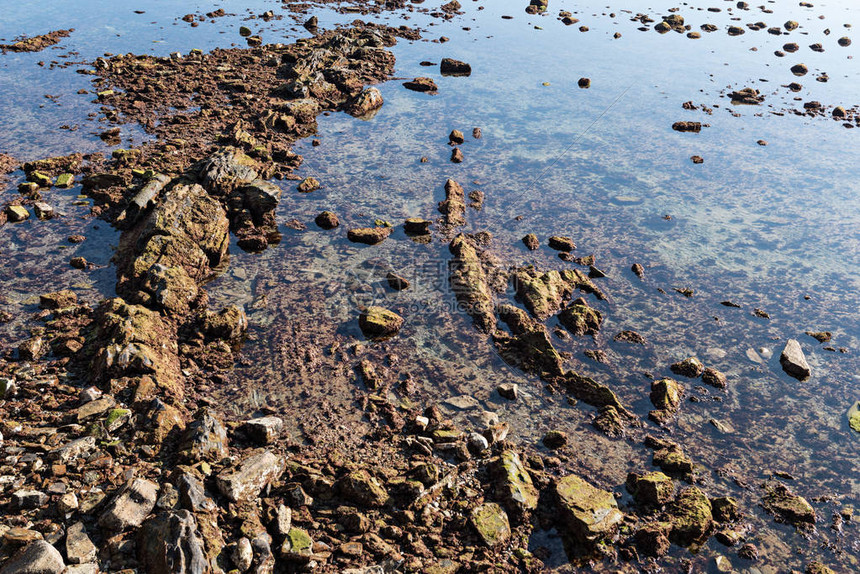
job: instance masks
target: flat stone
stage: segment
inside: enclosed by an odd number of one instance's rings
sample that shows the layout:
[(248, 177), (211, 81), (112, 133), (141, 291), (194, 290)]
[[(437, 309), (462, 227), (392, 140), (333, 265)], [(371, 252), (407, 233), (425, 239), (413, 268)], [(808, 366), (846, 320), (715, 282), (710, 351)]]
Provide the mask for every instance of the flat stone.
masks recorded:
[(45, 220), (53, 218), (54, 214), (54, 208), (46, 202), (40, 202), (42, 201), (33, 203), (34, 211), (38, 219)]
[(269, 451), (264, 451), (246, 458), (236, 467), (224, 471), (216, 477), (216, 484), (221, 493), (230, 500), (236, 502), (256, 499), (265, 486), (279, 477), (285, 468), (285, 462), (283, 458)]
[(95, 437), (88, 436), (73, 440), (65, 445), (58, 448), (52, 452), (53, 455), (59, 463), (66, 464), (89, 454), (95, 447), (96, 441)]
[(811, 374), (811, 369), (802, 350), (799, 342), (794, 339), (789, 339), (786, 344), (780, 356), (780, 362), (784, 371), (791, 376), (800, 380), (808, 378)]
[(77, 411), (77, 419), (79, 423), (106, 413), (116, 406), (116, 401), (112, 396), (106, 395), (101, 398), (88, 402), (79, 407)]
[(153, 482), (137, 477), (125, 485), (114, 498), (99, 518), (98, 523), (104, 529), (117, 532), (122, 531), (128, 528), (140, 526), (153, 509), (157, 500), (158, 486)]

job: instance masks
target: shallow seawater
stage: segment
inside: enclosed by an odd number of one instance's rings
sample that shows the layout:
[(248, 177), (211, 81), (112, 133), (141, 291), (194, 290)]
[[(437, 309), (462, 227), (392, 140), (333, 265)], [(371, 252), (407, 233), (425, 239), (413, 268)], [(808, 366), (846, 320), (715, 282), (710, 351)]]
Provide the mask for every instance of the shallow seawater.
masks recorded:
[[(860, 22), (860, 7), (843, 2), (816, 2), (812, 9), (781, 1), (740, 11), (732, 1), (679, 7), (692, 30), (707, 22), (720, 28), (693, 41), (678, 33), (639, 32), (635, 14), (666, 15), (674, 3), (551, 2), (548, 15), (527, 16), (524, 1), (491, 2), (463, 2), (465, 14), (446, 21), (415, 14), (405, 22), (387, 13), (374, 20), (423, 26), (425, 39), (450, 38), (446, 43), (398, 41), (396, 79), (380, 86), (386, 104), (368, 121), (337, 113), (319, 118), (318, 147), (307, 140), (295, 145), (306, 160), (297, 175), (318, 177), (323, 188), (303, 195), (287, 180), (278, 213), (284, 240), (259, 255), (232, 248), (229, 269), (207, 286), (213, 305), (244, 304), (252, 330), (227, 387), (211, 390), (237, 415), (265, 407), (304, 414), (310, 422), (330, 408), (345, 417), (361, 417), (354, 405), (359, 382), (333, 389), (326, 381), (351, 376), (351, 363), (333, 359), (344, 348), (355, 363), (365, 353), (384, 355), (392, 373), (411, 372), (424, 401), (468, 395), (512, 425), (512, 439), (534, 444), (552, 427), (568, 431), (576, 448), (571, 468), (619, 491), (627, 472), (650, 468), (650, 454), (634, 441), (605, 439), (589, 426), (591, 409), (547, 393), (538, 380), (508, 366), (456, 307), (447, 282), (448, 244), (437, 235), (422, 243), (398, 230), (376, 247), (347, 243), (344, 230), (417, 216), (435, 220), (446, 177), (486, 195), (482, 210), (468, 209), (466, 231), (491, 231), (493, 252), (504, 266), (532, 263), (544, 270), (568, 267), (544, 244), (548, 235), (570, 235), (609, 277), (596, 280), (610, 299), (596, 303), (606, 318), (598, 338), (553, 339), (558, 350), (570, 353), (569, 367), (607, 383), (645, 420), (651, 376), (668, 376), (670, 364), (692, 355), (729, 375), (727, 393), (685, 379), (687, 392), (674, 435), (699, 465), (709, 494), (740, 498), (762, 558), (751, 565), (712, 539), (695, 560), (705, 571), (716, 554), (730, 555), (738, 572), (797, 570), (816, 555), (855, 570), (860, 551), (854, 525), (841, 536), (827, 530), (831, 512), (860, 502), (857, 474), (858, 436), (848, 427), (846, 411), (860, 396), (860, 194), (856, 131), (835, 120), (782, 113), (814, 99), (829, 107), (858, 105), (857, 45), (841, 48), (836, 41)], [(93, 134), (100, 126), (85, 116), (98, 108), (76, 90), (88, 87), (88, 77), (34, 65), (54, 56), (42, 54), (0, 56), (0, 80), (14, 76), (34, 89), (55, 85), (62, 107), (0, 87), (0, 116), (17, 118), (0, 137), (0, 149), (23, 157), (108, 149)], [(166, 2), (136, 19), (96, 14), (47, 23), (34, 34), (65, 26), (81, 29), (59, 45), (82, 59), (126, 51), (162, 53), (231, 44), (246, 14), (280, 6), (262, 1), (223, 6), (234, 15), (192, 29), (178, 17), (219, 7)], [(821, 522), (810, 543), (757, 508), (760, 482), (776, 471), (792, 474), (791, 488), (813, 501)], [(370, 345), (362, 340), (356, 321), (360, 305), (383, 304), (407, 318), (398, 340)], [(778, 356), (788, 338), (799, 339), (814, 372), (809, 381), (799, 382), (782, 372)], [(780, 37), (761, 30), (730, 38), (726, 27), (761, 21), (773, 26), (797, 19), (801, 29)], [(3, 286), (40, 252), (3, 253)], [(474, 69), (470, 77), (441, 77), (437, 63), (445, 56), (466, 60)], [(725, 94), (749, 85), (767, 97), (759, 106), (733, 105)], [(447, 133), (456, 128), (466, 133), (463, 164), (451, 164)], [(437, 96), (407, 91), (402, 80), (429, 75), (440, 86)], [(286, 38), (307, 34), (287, 18), (258, 26)], [(519, 382), (523, 393), (513, 404), (499, 398), (494, 389), (500, 382)], [(24, 10), (0, 26), (0, 38), (28, 30)], [(324, 232), (312, 220), (325, 209), (338, 213), (342, 227)], [(413, 288), (397, 293), (384, 285), (389, 268), (410, 279)], [(614, 333), (630, 329), (646, 337), (644, 348), (612, 341)], [(672, 123), (683, 120), (710, 123), (699, 134), (672, 131)], [(79, 131), (44, 132), (38, 126), (80, 122)], [(519, 240), (535, 232), (545, 246), (530, 253)], [(354, 19), (320, 9), (321, 26)], [(603, 349), (610, 359), (604, 366), (584, 357), (587, 349)], [(821, 345), (805, 331), (832, 331), (833, 341)], [(555, 16), (567, 9), (581, 22), (566, 27)], [(803, 61), (811, 73), (799, 79), (788, 68)], [(688, 101), (713, 108), (713, 114), (681, 108)], [(787, 41), (799, 44), (799, 52), (775, 56)], [(318, 358), (302, 355), (313, 344), (327, 345)], [(22, 233), (7, 225), (0, 232), (6, 242)], [(629, 270), (636, 261), (646, 267), (643, 281)], [(798, 558), (794, 545), (822, 549)], [(804, 85), (797, 94), (783, 86), (796, 80)], [(462, 421), (475, 414), (446, 407)], [(592, 79), (588, 90), (576, 86), (581, 76)], [(293, 218), (307, 227), (299, 231), (285, 224)], [(816, 41), (825, 45), (823, 54), (808, 49)], [(21, 278), (22, 296), (35, 286)], [(717, 431), (712, 419), (729, 427), (730, 432)], [(689, 299), (673, 289), (693, 289)], [(44, 277), (34, 263), (30, 277)], [(647, 421), (643, 432), (660, 432)], [(111, 277), (100, 282), (109, 293)]]

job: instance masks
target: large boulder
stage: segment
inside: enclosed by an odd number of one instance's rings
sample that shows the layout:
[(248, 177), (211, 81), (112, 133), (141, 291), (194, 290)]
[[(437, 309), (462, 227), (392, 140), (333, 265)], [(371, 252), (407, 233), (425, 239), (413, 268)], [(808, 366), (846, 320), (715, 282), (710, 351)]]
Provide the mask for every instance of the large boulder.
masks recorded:
[(61, 574), (65, 568), (62, 556), (59, 551), (46, 541), (36, 539), (10, 558), (0, 569), (0, 574)]
[(624, 517), (623, 513), (619, 510), (614, 495), (610, 492), (598, 488), (576, 475), (572, 474), (559, 479), (555, 486), (559, 507), (559, 519), (561, 528), (577, 541), (584, 544), (592, 544), (613, 534)]

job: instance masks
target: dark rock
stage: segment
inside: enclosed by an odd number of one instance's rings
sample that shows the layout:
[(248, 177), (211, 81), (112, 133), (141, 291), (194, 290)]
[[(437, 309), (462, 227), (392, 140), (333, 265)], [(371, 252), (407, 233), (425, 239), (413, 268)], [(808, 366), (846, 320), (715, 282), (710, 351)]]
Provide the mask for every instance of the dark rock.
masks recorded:
[(702, 375), (704, 371), (704, 365), (695, 357), (690, 357), (679, 362), (675, 363), (670, 366), (670, 370), (677, 375), (684, 376), (690, 378), (696, 378)]
[(597, 310), (589, 306), (584, 298), (579, 298), (562, 310), (558, 317), (560, 323), (573, 334), (577, 336), (590, 335), (597, 335), (603, 320), (602, 314)]
[(802, 76), (808, 74), (808, 68), (805, 64), (797, 64), (791, 67), (791, 71), (794, 75), (798, 76)]
[(459, 148), (452, 149), (451, 158), (450, 158), (453, 163), (460, 163), (464, 160), (464, 156), (462, 152)]
[(403, 83), (403, 86), (407, 89), (414, 91), (421, 92), (434, 93), (438, 91), (438, 87), (432, 79), (427, 77), (417, 77), (412, 80)]
[(386, 275), (386, 279), (390, 288), (399, 291), (405, 290), (409, 288), (410, 284), (408, 280), (403, 277), (392, 272), (390, 272)]
[(519, 386), (515, 383), (502, 383), (497, 387), (497, 391), (501, 397), (514, 401), (518, 398), (518, 390)]
[(548, 244), (550, 248), (560, 251), (569, 252), (575, 250), (576, 246), (572, 239), (568, 237), (564, 236), (551, 236), (548, 240)]
[(342, 496), (353, 503), (371, 507), (379, 507), (383, 506), (388, 502), (389, 496), (384, 486), (380, 483), (378, 479), (371, 475), (366, 470), (360, 469), (348, 474), (335, 483), (335, 487)]
[(711, 499), (713, 519), (719, 522), (732, 522), (737, 521), (740, 517), (738, 506), (738, 502), (733, 497), (720, 497)]
[(449, 135), (449, 144), (459, 145), (464, 143), (465, 139), (463, 132), (459, 130), (453, 129)]
[(551, 430), (545, 434), (542, 440), (543, 444), (548, 448), (554, 450), (564, 447), (568, 442), (568, 436), (564, 432), (556, 430)]
[(469, 76), (471, 73), (471, 66), (467, 63), (449, 58), (443, 58), (440, 65), (440, 71), (443, 76)]
[(702, 122), (684, 121), (679, 121), (672, 124), (672, 129), (681, 132), (692, 132), (696, 133), (700, 132), (703, 126)]
[(672, 502), (667, 510), (668, 517), (672, 524), (672, 529), (670, 537), (673, 541), (682, 546), (688, 546), (704, 539), (709, 533), (713, 527), (712, 509), (710, 501), (704, 493), (694, 485), (681, 491), (676, 499)]
[(583, 77), (578, 80), (578, 86), (581, 88), (585, 89), (589, 88), (591, 84), (591, 80), (588, 78)]
[(246, 421), (241, 427), (242, 430), (249, 439), (259, 445), (265, 445), (273, 443), (280, 435), (285, 424), (281, 418), (273, 416), (267, 416)]
[(404, 230), (407, 234), (420, 235), (427, 234), (432, 223), (431, 221), (420, 218), (410, 218), (404, 221)]
[(535, 234), (528, 234), (522, 238), (522, 241), (528, 249), (533, 250), (537, 250), (540, 246), (539, 240)]
[(648, 508), (656, 507), (658, 508), (670, 502), (674, 493), (674, 485), (671, 478), (662, 472), (651, 472), (644, 475), (633, 473), (628, 474), (626, 482), (626, 488), (632, 495), (638, 505)]
[(332, 212), (328, 211), (324, 211), (316, 216), (315, 221), (316, 225), (323, 229), (328, 230), (335, 228), (339, 226), (339, 220), (336, 214)]

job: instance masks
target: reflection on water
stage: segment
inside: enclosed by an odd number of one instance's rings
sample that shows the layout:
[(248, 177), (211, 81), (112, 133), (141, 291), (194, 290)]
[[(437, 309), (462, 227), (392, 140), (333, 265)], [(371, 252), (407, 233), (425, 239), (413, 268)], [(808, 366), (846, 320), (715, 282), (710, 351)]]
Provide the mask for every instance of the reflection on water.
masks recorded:
[[(431, 76), (440, 88), (437, 96), (410, 92), (396, 80), (380, 86), (386, 103), (370, 122), (339, 114), (319, 118), (319, 146), (296, 144), (306, 160), (299, 174), (317, 177), (324, 187), (310, 194), (298, 194), (288, 181), (279, 210), (281, 223), (295, 218), (309, 227), (302, 232), (283, 227), (284, 242), (259, 255), (232, 250), (230, 270), (207, 286), (214, 307), (238, 302), (247, 308), (253, 331), (229, 388), (220, 389), (236, 413), (286, 405), (313, 413), (322, 396), (349, 415), (356, 388), (327, 388), (328, 374), (347, 371), (365, 350), (355, 322), (359, 306), (375, 301), (403, 314), (408, 319), (397, 343), (368, 347), (370, 352), (401, 354), (386, 360), (419, 381), (419, 396), (433, 401), (467, 393), (515, 427), (515, 439), (535, 443), (548, 428), (566, 429), (583, 448), (575, 465), (612, 484), (621, 484), (627, 471), (647, 466), (648, 458), (633, 444), (599, 437), (588, 424), (590, 412), (544, 392), (538, 381), (506, 366), (465, 317), (454, 312), (446, 278), (447, 245), (437, 237), (418, 243), (399, 230), (375, 248), (346, 242), (345, 229), (418, 216), (434, 220), (448, 176), (486, 195), (482, 210), (468, 210), (466, 230), (493, 232), (493, 252), (505, 266), (533, 263), (543, 269), (568, 267), (549, 248), (528, 252), (519, 241), (525, 233), (571, 235), (581, 256), (594, 253), (609, 300), (597, 304), (607, 319), (597, 339), (554, 340), (557, 349), (571, 354), (570, 366), (612, 386), (640, 416), (648, 412), (648, 376), (667, 376), (669, 364), (693, 354), (730, 377), (726, 394), (689, 382), (676, 433), (694, 459), (708, 469), (702, 474), (713, 495), (728, 494), (741, 498), (755, 528), (770, 525), (755, 541), (764, 558), (756, 566), (771, 573), (793, 560), (791, 529), (779, 527), (757, 509), (757, 483), (773, 471), (791, 472), (797, 492), (857, 506), (857, 438), (848, 427), (844, 412), (860, 395), (858, 360), (860, 271), (858, 167), (852, 156), (858, 132), (830, 119), (777, 114), (816, 99), (828, 106), (856, 104), (859, 72), (852, 47), (837, 46), (860, 9), (832, 2), (805, 9), (786, 1), (744, 11), (721, 1), (718, 14), (683, 5), (679, 12), (694, 29), (709, 21), (720, 29), (695, 41), (675, 33), (640, 32), (632, 18), (643, 6), (553, 3), (547, 16), (526, 16), (523, 2), (468, 3), (466, 15), (448, 23), (418, 16), (407, 23), (424, 25), (426, 38), (451, 37), (446, 43), (400, 41), (395, 49), (400, 77)], [(74, 94), (87, 80), (67, 70), (45, 71), (34, 64), (54, 54), (0, 56), (0, 77), (18, 74), (31, 87), (50, 81), (64, 106), (41, 108), (15, 90), (3, 89), (0, 113), (14, 119), (0, 139), (0, 148), (30, 156), (40, 150), (99, 149), (89, 127), (58, 135), (33, 129), (36, 123), (85, 122), (93, 106)], [(83, 15), (62, 25), (82, 28), (60, 46), (88, 59), (104, 51), (169, 51), (229, 44), (244, 13), (193, 29), (171, 19), (193, 10), (185, 3), (168, 3), (137, 21), (121, 14), (132, 6), (124, 3), (111, 15)], [(787, 338), (799, 338), (813, 369), (813, 379), (801, 384), (783, 373), (777, 358)], [(788, 36), (748, 30), (743, 36), (728, 37), (726, 27), (760, 20), (775, 26), (793, 18), (802, 28)], [(471, 77), (444, 77), (420, 61), (438, 62), (445, 56), (470, 62)], [(762, 106), (731, 106), (723, 92), (753, 86), (767, 96)], [(455, 128), (467, 133), (462, 164), (449, 163), (448, 133)], [(519, 382), (524, 392), (516, 403), (502, 402), (494, 392), (498, 382)], [(24, 8), (1, 28), (6, 38), (35, 24)], [(326, 208), (340, 216), (341, 228), (323, 232), (312, 220)], [(800, 93), (781, 86), (796, 80), (788, 68), (801, 61), (810, 67)], [(388, 269), (410, 278), (412, 289), (396, 293), (383, 282)], [(611, 340), (620, 330), (635, 330), (647, 340), (644, 349)], [(678, 133), (670, 126), (679, 119), (709, 123), (701, 133)], [(563, 25), (554, 14), (569, 9), (589, 30)], [(803, 332), (832, 331), (832, 351)], [(590, 361), (582, 352), (599, 348), (608, 354), (606, 366)], [(787, 42), (798, 42), (801, 51), (781, 58), (773, 54)], [(309, 358), (300, 353), (317, 342), (332, 346)], [(713, 114), (681, 108), (687, 100), (713, 108)], [(652, 2), (651, 15), (667, 14), (673, 3)], [(18, 250), (14, 260), (24, 269), (33, 253)], [(836, 502), (817, 505), (825, 523)], [(0, 234), (14, 242), (19, 229), (6, 225)], [(629, 270), (637, 261), (646, 268), (642, 281)], [(242, 3), (255, 14), (273, 3)], [(851, 549), (839, 559), (853, 565), (858, 554)], [(325, 24), (347, 19), (324, 11)], [(727, 552), (712, 540), (704, 553)], [(824, 54), (807, 49), (815, 41), (826, 45)], [(269, 24), (283, 34), (293, 21)], [(592, 79), (589, 90), (576, 85), (581, 76)], [(474, 126), (482, 128), (482, 139), (469, 137)], [(830, 544), (825, 524), (816, 536)], [(689, 299), (673, 288), (693, 289)], [(35, 287), (22, 279), (21, 294)], [(751, 486), (739, 490), (732, 477)], [(829, 82), (814, 80), (823, 71)]]

